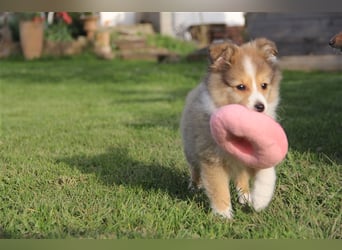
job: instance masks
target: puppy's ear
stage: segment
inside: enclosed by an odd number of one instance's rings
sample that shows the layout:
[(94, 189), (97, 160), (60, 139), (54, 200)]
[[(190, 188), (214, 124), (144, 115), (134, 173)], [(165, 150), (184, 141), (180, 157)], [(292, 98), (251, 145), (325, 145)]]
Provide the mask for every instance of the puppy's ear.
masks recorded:
[(271, 41), (265, 38), (259, 38), (255, 40), (254, 39), (254, 43), (257, 48), (262, 51), (267, 61), (271, 62), (272, 63), (276, 63), (277, 61), (278, 50), (274, 42)]
[(221, 43), (219, 44), (212, 44), (209, 48), (209, 58), (211, 63), (210, 68), (211, 70), (216, 71), (221, 71), (227, 69), (231, 64), (233, 54), (237, 51), (237, 46), (231, 43)]

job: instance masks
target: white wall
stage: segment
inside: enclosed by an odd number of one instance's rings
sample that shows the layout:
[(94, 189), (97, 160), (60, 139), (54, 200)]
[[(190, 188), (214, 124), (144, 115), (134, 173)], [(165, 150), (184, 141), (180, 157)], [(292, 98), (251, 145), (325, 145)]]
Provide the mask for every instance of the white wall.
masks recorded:
[(181, 37), (186, 38), (187, 36), (187, 31), (189, 27), (193, 25), (206, 24), (225, 24), (229, 26), (245, 26), (245, 21), (244, 12), (173, 12), (173, 26), (174, 34)]
[[(244, 12), (162, 12), (160, 16), (159, 24), (154, 25), (159, 25), (161, 33), (173, 36), (185, 37), (187, 32), (188, 28), (193, 25), (204, 24), (225, 24), (229, 26), (245, 26), (245, 21)], [(100, 12), (100, 24), (103, 26), (114, 26), (122, 24), (127, 25), (131, 25), (136, 23), (142, 13), (132, 12)]]
[(136, 23), (136, 13), (134, 12), (100, 12), (100, 25), (103, 26), (114, 26), (123, 24), (124, 25), (131, 25)]
[(177, 27), (182, 26), (186, 26), (188, 27), (192, 25), (205, 24), (219, 24), (223, 23), (229, 26), (242, 26), (245, 24), (244, 13), (242, 12), (174, 12), (174, 26)]

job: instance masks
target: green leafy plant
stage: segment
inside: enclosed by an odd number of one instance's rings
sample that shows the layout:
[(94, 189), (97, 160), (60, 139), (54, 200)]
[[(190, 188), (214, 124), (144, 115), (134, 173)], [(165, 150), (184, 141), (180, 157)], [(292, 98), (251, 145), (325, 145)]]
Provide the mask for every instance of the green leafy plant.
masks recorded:
[(72, 41), (73, 39), (70, 28), (69, 27), (72, 22), (72, 18), (70, 16), (67, 12), (57, 12), (56, 17), (54, 21), (51, 25), (48, 25), (45, 31), (45, 39), (51, 41), (57, 42), (61, 42)]
[(70, 32), (68, 28), (65, 24), (61, 23), (59, 23), (57, 24), (52, 25), (48, 28), (47, 28), (45, 32), (45, 36), (46, 40), (58, 42), (65, 41), (72, 41), (73, 39)]

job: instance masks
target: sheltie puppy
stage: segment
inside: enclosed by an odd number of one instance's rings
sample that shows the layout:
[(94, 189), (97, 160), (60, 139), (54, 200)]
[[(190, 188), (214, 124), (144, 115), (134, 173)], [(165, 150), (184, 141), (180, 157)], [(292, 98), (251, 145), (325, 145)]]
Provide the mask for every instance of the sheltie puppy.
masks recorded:
[[(275, 119), (279, 98), (279, 86), (281, 78), (281, 73), (277, 63), (277, 48), (273, 42), (264, 38), (259, 38), (239, 46), (229, 43), (212, 44), (209, 48), (209, 54), (210, 64), (207, 75), (203, 81), (188, 94), (180, 125), (185, 155), (189, 165), (191, 174), (191, 186), (204, 189), (209, 199), (213, 212), (229, 219), (233, 216), (229, 186), (229, 180), (234, 181), (238, 194), (240, 204), (249, 204), (257, 211), (264, 209), (270, 202), (274, 192), (276, 176), (274, 167), (261, 170), (255, 170), (244, 165), (220, 149), (211, 136), (209, 121), (211, 114), (219, 107), (230, 104), (240, 104), (258, 112), (262, 112)], [(250, 180), (253, 180), (253, 186), (250, 190)]]

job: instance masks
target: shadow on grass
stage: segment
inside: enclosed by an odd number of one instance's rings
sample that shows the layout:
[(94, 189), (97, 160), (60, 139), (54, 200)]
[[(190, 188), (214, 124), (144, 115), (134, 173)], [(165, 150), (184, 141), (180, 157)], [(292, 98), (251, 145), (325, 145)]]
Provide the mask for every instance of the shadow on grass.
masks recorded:
[[(342, 161), (341, 149), (342, 115), (340, 98), (342, 94), (341, 84), (342, 76), (336, 73), (330, 75), (318, 72), (312, 73), (308, 79), (308, 73), (300, 72), (285, 72), (282, 88), (282, 101), (280, 109), (280, 121), (286, 131), (291, 149), (304, 153), (311, 152), (319, 155), (323, 154), (340, 165)], [(107, 185), (121, 185), (141, 187), (145, 189), (161, 190), (167, 192), (170, 196), (186, 200), (191, 195), (188, 190), (188, 174), (181, 171), (170, 163), (163, 165), (159, 163), (147, 163), (134, 159), (129, 153), (127, 147), (110, 148), (106, 153), (94, 156), (77, 155), (72, 157), (58, 160), (87, 173), (95, 173), (101, 181)], [(179, 121), (179, 114), (174, 112), (165, 112), (156, 108), (155, 110), (143, 114), (134, 121), (125, 125), (136, 130), (153, 129), (157, 127), (166, 127), (173, 130), (178, 129)], [(156, 96), (164, 101), (169, 101), (174, 94), (179, 98), (178, 94), (185, 96), (184, 89), (180, 89), (180, 93), (172, 93), (163, 97)], [(126, 102), (140, 103), (142, 97), (138, 96), (133, 92), (131, 99)], [(145, 102), (152, 102), (155, 100), (145, 97)]]
[(56, 162), (62, 162), (67, 164), (71, 167), (75, 167), (84, 173), (95, 173), (98, 178), (106, 185), (121, 185), (133, 187), (140, 187), (145, 190), (160, 190), (169, 194), (171, 197), (184, 200), (189, 199), (191, 194), (188, 189), (188, 185), (189, 177), (187, 172), (183, 172), (179, 170), (171, 164), (168, 166), (164, 166), (158, 163), (145, 163), (135, 160), (128, 153), (128, 149), (118, 147), (114, 148), (110, 148), (106, 153), (94, 156), (86, 156), (82, 155), (59, 159)]
[(341, 152), (342, 144), (342, 107), (341, 103), (342, 89), (341, 85), (342, 81), (342, 75), (337, 73), (330, 74), (317, 72), (308, 73), (300, 72), (285, 72), (282, 88), (282, 100), (280, 110), (280, 121), (286, 131), (291, 148), (300, 152), (309, 152), (327, 156), (331, 160), (341, 164), (342, 162), (342, 156)]

